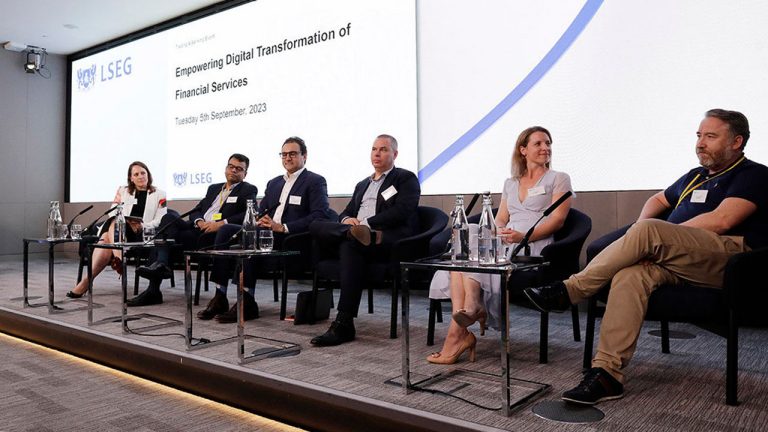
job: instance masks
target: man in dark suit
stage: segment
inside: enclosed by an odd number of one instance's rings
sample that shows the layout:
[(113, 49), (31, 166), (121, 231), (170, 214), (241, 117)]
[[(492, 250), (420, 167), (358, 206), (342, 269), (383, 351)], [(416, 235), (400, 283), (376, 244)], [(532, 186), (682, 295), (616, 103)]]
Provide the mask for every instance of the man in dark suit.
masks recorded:
[[(166, 227), (166, 236), (175, 240), (177, 244), (183, 245), (184, 250), (193, 250), (213, 244), (217, 231), (228, 222), (241, 223), (244, 217), (248, 200), (256, 201), (257, 188), (244, 181), (250, 160), (244, 155), (236, 153), (229, 158), (225, 171), (226, 182), (210, 185), (205, 198), (199, 202), (190, 215), (188, 222), (168, 213), (163, 217), (160, 226)], [(139, 275), (150, 280), (148, 288), (136, 297), (128, 301), (128, 306), (142, 306), (162, 303), (162, 295), (160, 285), (163, 279), (170, 277), (169, 252), (167, 248), (158, 248), (156, 260), (150, 266), (138, 268)]]
[[(259, 207), (259, 214), (265, 214), (258, 222), (263, 229), (271, 229), (274, 233), (275, 248), (279, 250), (286, 235), (306, 232), (311, 222), (318, 219), (327, 219), (329, 209), (326, 178), (306, 169), (307, 149), (305, 142), (300, 137), (290, 137), (283, 143), (280, 155), (286, 174), (278, 176), (268, 182), (264, 196)], [(199, 311), (197, 315), (199, 319), (208, 320), (214, 318), (221, 323), (236, 323), (237, 303), (230, 308), (226, 295), (228, 282), (233, 270), (231, 260), (220, 260), (216, 259), (210, 278), (217, 286), (216, 293), (204, 310)], [(249, 320), (259, 316), (258, 306), (253, 295), (256, 279), (254, 273), (255, 266), (262, 268), (276, 267), (277, 263), (270, 260), (252, 258), (246, 265), (243, 284), (251, 291), (244, 292), (244, 319)], [(241, 224), (227, 224), (220, 229), (214, 243), (226, 247), (230, 239), (240, 231)]]
[(420, 196), (420, 187), (418, 179), (414, 173), (394, 166), (398, 145), (396, 139), (389, 135), (379, 135), (374, 142), (371, 151), (371, 162), (375, 172), (356, 185), (352, 198), (340, 216), (339, 222), (317, 221), (310, 226), (310, 232), (322, 247), (338, 249), (341, 268), (340, 281), (341, 292), (337, 309), (337, 316), (326, 333), (312, 339), (311, 343), (318, 346), (331, 346), (354, 340), (355, 332), (353, 319), (357, 314), (363, 290), (364, 273), (367, 261), (387, 259), (394, 243), (401, 239), (415, 234), (418, 230), (417, 208)]

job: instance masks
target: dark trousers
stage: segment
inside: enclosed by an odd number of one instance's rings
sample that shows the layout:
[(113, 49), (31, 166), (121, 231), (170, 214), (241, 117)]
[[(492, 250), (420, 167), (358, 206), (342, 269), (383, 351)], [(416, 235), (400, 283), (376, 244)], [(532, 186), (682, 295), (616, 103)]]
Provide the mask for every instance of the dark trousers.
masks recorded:
[[(174, 239), (176, 249), (180, 251), (189, 250), (196, 250), (213, 244), (216, 237), (214, 233), (204, 233), (196, 228), (191, 221), (179, 219), (176, 215), (170, 214), (166, 214), (161, 220), (160, 227), (169, 226), (157, 237), (168, 239)], [(170, 265), (171, 259), (171, 249), (166, 246), (159, 246), (153, 249), (151, 261)], [(151, 283), (159, 287), (159, 282), (151, 281)]]
[[(270, 271), (276, 271), (279, 266), (279, 260), (268, 257), (252, 257), (245, 262), (244, 277), (244, 286), (252, 291), (255, 287), (257, 276), (257, 270)], [(222, 287), (222, 291), (226, 293), (228, 284), (230, 279), (237, 280), (234, 274), (237, 269), (235, 260), (223, 258), (214, 258), (212, 270), (209, 279)], [(228, 248), (233, 244), (239, 244), (240, 240), (240, 235), (233, 239), (231, 238), (241, 229), (241, 225), (233, 224), (225, 224), (216, 233), (215, 239), (212, 244), (216, 245), (215, 249), (223, 250)], [(282, 233), (274, 233), (274, 249), (280, 249), (284, 236)]]
[(346, 237), (351, 225), (328, 221), (315, 221), (310, 226), (310, 233), (318, 244), (320, 256), (326, 257), (338, 256), (340, 268), (340, 296), (336, 310), (353, 316), (357, 315), (362, 296), (365, 280), (367, 264), (370, 262), (387, 260), (392, 246), (387, 243), (376, 245), (364, 246), (357, 241)]

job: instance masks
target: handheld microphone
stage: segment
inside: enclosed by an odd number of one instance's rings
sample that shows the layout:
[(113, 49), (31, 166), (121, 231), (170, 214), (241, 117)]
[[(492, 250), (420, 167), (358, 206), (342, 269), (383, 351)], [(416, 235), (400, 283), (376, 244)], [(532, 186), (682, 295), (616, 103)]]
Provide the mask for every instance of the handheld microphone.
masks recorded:
[(67, 225), (68, 230), (69, 234), (69, 238), (71, 238), (71, 229), (73, 224), (77, 217), (87, 212), (93, 208), (93, 205), (91, 205), (86, 208), (75, 215), (70, 221)]
[(572, 190), (565, 193), (557, 200), (544, 211), (542, 215), (531, 227), (524, 236), (522, 240), (518, 244), (513, 251), (510, 260), (514, 259), (517, 256), (521, 249), (529, 247), (529, 240), (532, 235), (535, 228), (541, 221), (545, 217), (550, 214), (565, 201), (572, 196)]

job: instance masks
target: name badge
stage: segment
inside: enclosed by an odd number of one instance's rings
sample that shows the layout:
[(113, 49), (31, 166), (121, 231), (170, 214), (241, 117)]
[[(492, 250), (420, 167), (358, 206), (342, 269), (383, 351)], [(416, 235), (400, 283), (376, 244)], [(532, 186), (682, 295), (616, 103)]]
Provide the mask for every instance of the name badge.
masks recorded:
[(228, 197), (226, 201), (226, 203), (236, 203), (237, 201), (237, 196), (233, 196), (235, 197)]
[(212, 217), (213, 221), (218, 221), (222, 220), (222, 213), (214, 213)]
[(705, 203), (708, 192), (708, 190), (695, 190), (692, 192), (691, 201), (693, 203)]
[(397, 192), (396, 188), (392, 185), (383, 192), (381, 193), (382, 197), (386, 200), (388, 200), (393, 196), (397, 194)]
[(545, 187), (543, 186), (536, 186), (538, 187), (529, 188), (528, 191), (528, 196), (536, 196), (545, 194)]
[(287, 202), (291, 205), (301, 205), (301, 196), (289, 195), (289, 202)]

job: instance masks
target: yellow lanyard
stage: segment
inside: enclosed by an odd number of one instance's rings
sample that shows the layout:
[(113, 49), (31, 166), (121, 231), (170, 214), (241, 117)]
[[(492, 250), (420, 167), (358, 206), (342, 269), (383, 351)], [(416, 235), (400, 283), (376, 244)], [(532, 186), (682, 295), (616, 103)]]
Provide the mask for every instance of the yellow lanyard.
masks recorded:
[(228, 192), (226, 196), (224, 196), (226, 185), (221, 187), (223, 188), (222, 189), (219, 195), (219, 207), (220, 209), (223, 205), (224, 201), (228, 198), (231, 193), (231, 188)]
[(685, 197), (690, 194), (696, 189), (700, 186), (707, 182), (720, 176), (733, 169), (745, 159), (744, 155), (740, 159), (728, 168), (723, 171), (712, 177), (707, 178), (699, 183), (694, 185), (694, 182), (700, 177), (700, 173), (697, 173), (693, 179), (686, 187), (680, 197), (675, 207), (676, 208), (680, 205)]

